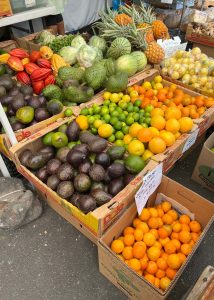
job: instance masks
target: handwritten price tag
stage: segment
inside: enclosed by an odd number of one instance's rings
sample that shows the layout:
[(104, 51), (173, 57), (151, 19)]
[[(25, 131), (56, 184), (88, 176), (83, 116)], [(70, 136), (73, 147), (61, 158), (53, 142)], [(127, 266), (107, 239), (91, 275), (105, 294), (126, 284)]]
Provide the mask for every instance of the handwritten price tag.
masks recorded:
[(135, 200), (138, 212), (138, 214), (140, 214), (145, 206), (147, 201), (150, 196), (156, 189), (160, 184), (162, 179), (163, 168), (163, 164), (161, 163), (154, 169), (150, 172), (144, 176), (142, 185), (138, 191), (135, 196)]
[(197, 129), (190, 135), (185, 144), (183, 148), (182, 153), (186, 152), (195, 142), (197, 138), (199, 132), (199, 128)]

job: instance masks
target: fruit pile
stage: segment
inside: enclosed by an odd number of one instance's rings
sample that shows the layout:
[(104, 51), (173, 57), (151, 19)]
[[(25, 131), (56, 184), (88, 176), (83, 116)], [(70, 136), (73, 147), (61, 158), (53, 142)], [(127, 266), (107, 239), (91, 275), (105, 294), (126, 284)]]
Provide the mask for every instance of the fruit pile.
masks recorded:
[(208, 93), (212, 95), (214, 94), (214, 60), (206, 55), (202, 53), (200, 49), (196, 47), (189, 51), (184, 51), (182, 50), (176, 51), (174, 55), (170, 58), (165, 59), (162, 63), (162, 74), (171, 77), (172, 79), (179, 80), (183, 83), (190, 86), (195, 89), (204, 92)]
[(186, 94), (174, 84), (167, 87), (163, 85), (161, 76), (156, 76), (151, 82), (146, 81), (141, 85), (136, 85), (127, 88), (127, 93), (116, 93), (104, 92), (103, 97), (104, 101), (102, 105), (93, 104), (90, 108), (83, 108), (80, 113), (81, 117), (80, 127), (84, 130), (90, 128), (91, 132), (105, 138), (119, 146), (125, 146), (130, 154), (139, 155), (145, 160), (154, 154), (158, 154), (164, 152), (166, 148), (174, 144), (181, 134), (191, 132), (193, 125), (193, 119), (199, 118), (205, 111), (205, 109), (214, 105), (214, 99), (201, 96), (194, 97)]
[(111, 243), (111, 250), (116, 253), (120, 259), (141, 276), (156, 287), (162, 290), (166, 290), (175, 276), (177, 272), (191, 252), (194, 245), (200, 236), (202, 229), (200, 223), (194, 220), (191, 220), (189, 216), (184, 214), (179, 215), (177, 211), (171, 207), (171, 203), (167, 201), (164, 201), (154, 207), (144, 208), (141, 214), (133, 220), (132, 226), (126, 227), (123, 231), (122, 235)]
[(145, 163), (140, 157), (132, 155), (125, 154), (125, 147), (109, 146), (106, 140), (96, 136), (87, 131), (81, 132), (78, 124), (75, 120), (70, 123), (60, 126), (57, 131), (50, 132), (43, 137), (43, 147), (34, 154), (28, 149), (23, 151), (19, 157), (21, 164), (30, 169), (43, 182), (60, 196), (79, 208), (83, 213), (87, 213), (108, 202), (116, 195), (145, 167)]

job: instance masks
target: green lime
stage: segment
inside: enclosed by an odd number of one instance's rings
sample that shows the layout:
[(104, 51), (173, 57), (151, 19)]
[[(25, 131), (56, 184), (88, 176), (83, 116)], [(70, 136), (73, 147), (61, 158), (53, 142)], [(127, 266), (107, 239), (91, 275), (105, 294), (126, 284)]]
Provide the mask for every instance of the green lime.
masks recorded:
[(99, 120), (100, 119), (100, 115), (94, 115), (95, 120)]
[(110, 114), (115, 111), (115, 107), (113, 107), (109, 106), (109, 112)]
[(87, 108), (83, 108), (82, 110), (81, 108), (80, 114), (83, 115), (88, 115), (89, 113), (89, 109)]
[(148, 117), (145, 119), (145, 123), (148, 125), (150, 125), (151, 121), (151, 119), (152, 118)]
[(138, 121), (140, 118), (139, 113), (136, 112), (136, 114), (135, 112), (133, 116), (135, 121)]
[(140, 109), (139, 113), (144, 115), (145, 111), (144, 109)]
[(145, 115), (145, 117), (150, 117), (150, 113), (148, 112), (146, 112)]
[(108, 114), (104, 114), (106, 115), (103, 115), (103, 120), (107, 123), (109, 123), (111, 118), (112, 117)]
[(122, 124), (119, 120), (114, 126), (114, 127), (116, 130), (120, 130), (122, 128)]
[(126, 111), (124, 111), (125, 116), (128, 116), (129, 113)]
[(105, 100), (103, 103), (104, 106), (110, 106), (108, 105), (112, 102), (109, 100)]
[(125, 110), (127, 108), (128, 104), (122, 100), (119, 102), (119, 108), (120, 106), (122, 110)]
[(118, 121), (119, 120), (115, 117), (111, 117), (110, 122), (110, 124), (114, 126)]
[(151, 112), (154, 108), (154, 106), (152, 105), (147, 105), (145, 108), (145, 112), (147, 112), (151, 113)]
[(88, 111), (90, 115), (93, 115), (94, 113), (93, 108), (91, 107), (87, 109), (89, 110)]
[(114, 142), (115, 140), (115, 136), (112, 134), (108, 139), (109, 142)]
[(124, 144), (123, 140), (117, 139), (119, 140), (117, 140), (113, 143), (118, 146), (124, 146)]
[(130, 112), (128, 113), (133, 112), (133, 108), (134, 108), (132, 103), (129, 103), (127, 107), (127, 112)]
[(73, 115), (73, 111), (72, 108), (67, 108), (64, 112), (65, 117), (71, 117)]
[(129, 130), (129, 126), (126, 125), (122, 127), (122, 131), (124, 134), (128, 134)]
[(70, 150), (71, 149), (78, 143), (73, 141), (71, 142), (69, 142), (67, 146)]
[(119, 120), (123, 122), (126, 120), (126, 117), (124, 113), (121, 113), (119, 116)]
[(46, 134), (42, 139), (43, 144), (47, 146), (52, 146), (52, 136), (54, 133), (55, 132), (50, 132)]
[(67, 125), (65, 124), (64, 124), (62, 125), (58, 128), (59, 133), (60, 132), (62, 132), (66, 134), (67, 129)]
[(145, 123), (141, 123), (141, 126), (144, 128), (148, 128), (148, 125)]
[(139, 107), (141, 106), (142, 102), (143, 101), (139, 99), (134, 102), (134, 106)]
[(101, 110), (101, 107), (97, 105), (93, 105), (93, 110), (95, 114), (99, 114)]
[(128, 125), (132, 125), (134, 122), (134, 118), (132, 116), (128, 116), (126, 120), (126, 124)]
[(119, 114), (123, 113), (123, 112), (122, 108), (118, 107), (117, 106), (116, 110)]
[(115, 134), (116, 139), (118, 140), (122, 140), (124, 136), (123, 132), (121, 131), (117, 131)]
[(68, 138), (66, 134), (61, 132), (57, 132), (53, 133), (53, 134), (51, 138), (52, 145), (56, 148), (61, 148), (67, 145), (68, 143)]
[(140, 124), (145, 122), (145, 118), (144, 117), (140, 117), (139, 122)]
[(119, 112), (117, 110), (113, 110), (115, 111), (111, 112), (111, 116), (114, 117), (118, 117), (119, 116)]
[(139, 112), (139, 108), (134, 106), (133, 108), (133, 112)]
[(93, 127), (92, 126), (91, 131), (93, 134), (97, 134), (98, 131), (97, 128)]
[(103, 123), (103, 121), (99, 120), (101, 119), (96, 119), (94, 122), (92, 127), (95, 127), (97, 130)]
[(110, 113), (109, 112), (109, 108), (107, 106), (103, 106), (101, 109), (100, 114), (103, 115)]
[(116, 107), (118, 105), (115, 103), (111, 102), (109, 106), (110, 107)]
[(88, 119), (89, 124), (93, 124), (95, 120), (95, 117), (93, 116), (89, 116)]

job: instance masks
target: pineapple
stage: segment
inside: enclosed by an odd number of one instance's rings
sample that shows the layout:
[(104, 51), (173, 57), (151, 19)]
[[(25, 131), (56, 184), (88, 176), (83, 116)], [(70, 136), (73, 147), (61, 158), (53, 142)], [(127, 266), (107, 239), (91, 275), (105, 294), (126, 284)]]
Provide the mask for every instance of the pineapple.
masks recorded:
[(166, 39), (168, 37), (169, 33), (168, 34), (168, 29), (164, 23), (160, 20), (156, 20), (152, 22), (153, 33), (156, 40), (157, 39)]
[(164, 58), (164, 51), (160, 45), (158, 45), (156, 41), (152, 41), (154, 42), (148, 44), (146, 49), (145, 53), (149, 62), (153, 64), (159, 64)]
[(122, 14), (118, 14), (115, 18), (116, 19), (114, 19), (116, 23), (122, 26), (127, 26), (127, 25), (132, 23), (132, 18), (130, 17), (126, 14), (124, 13), (120, 13)]
[(154, 36), (153, 31), (150, 25), (146, 23), (142, 23), (138, 25), (138, 28), (146, 29), (145, 38), (146, 42), (149, 43), (153, 42), (154, 40)]

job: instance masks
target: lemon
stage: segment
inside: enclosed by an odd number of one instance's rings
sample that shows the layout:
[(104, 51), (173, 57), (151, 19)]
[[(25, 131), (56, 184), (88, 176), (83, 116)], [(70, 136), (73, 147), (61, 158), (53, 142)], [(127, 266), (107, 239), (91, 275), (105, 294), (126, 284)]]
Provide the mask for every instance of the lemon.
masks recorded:
[(99, 136), (105, 138), (109, 138), (113, 133), (113, 127), (109, 124), (101, 124), (103, 125), (99, 126), (98, 131)]
[(132, 87), (128, 87), (127, 90), (130, 95), (130, 92), (134, 91), (134, 88)]
[(83, 115), (79, 115), (76, 119), (76, 121), (78, 124), (81, 130), (87, 130), (89, 128), (89, 124), (88, 119), (87, 117)]
[(152, 89), (152, 86), (150, 82), (149, 81), (145, 81), (142, 85), (146, 90)]
[(111, 96), (111, 93), (106, 91), (107, 92), (104, 92), (103, 96), (104, 100), (109, 100)]
[(131, 154), (140, 156), (144, 153), (145, 149), (144, 144), (137, 140), (134, 140), (130, 142), (128, 146), (128, 152)]
[(142, 156), (143, 160), (146, 161), (147, 160), (154, 155), (150, 150), (145, 150), (145, 151)]
[(94, 121), (93, 126), (98, 129), (103, 123), (103, 121), (102, 121), (98, 119)]
[(154, 77), (154, 82), (157, 83), (161, 83), (162, 81), (162, 77), (159, 75), (158, 75)]
[(160, 135), (158, 134), (160, 134), (158, 129), (154, 127), (149, 127), (149, 128), (152, 133), (153, 137), (158, 136)]
[(126, 134), (123, 139), (124, 144), (128, 145), (132, 140), (132, 136), (130, 134)]
[(129, 129), (129, 134), (133, 137), (137, 137), (137, 135), (140, 129), (142, 129), (142, 127), (139, 123), (135, 123), (131, 125)]
[(163, 88), (163, 87), (162, 83), (156, 83), (154, 86), (155, 89), (158, 90)]
[(130, 92), (130, 97), (133, 98), (138, 97), (138, 92), (134, 90)]
[(121, 92), (118, 94), (120, 98), (122, 98), (124, 94)]
[(129, 102), (130, 100), (130, 96), (128, 95), (123, 95), (122, 100), (126, 102)]
[(119, 94), (115, 93), (113, 93), (112, 95), (111, 93), (110, 100), (114, 103), (115, 103), (119, 102), (120, 98)]

